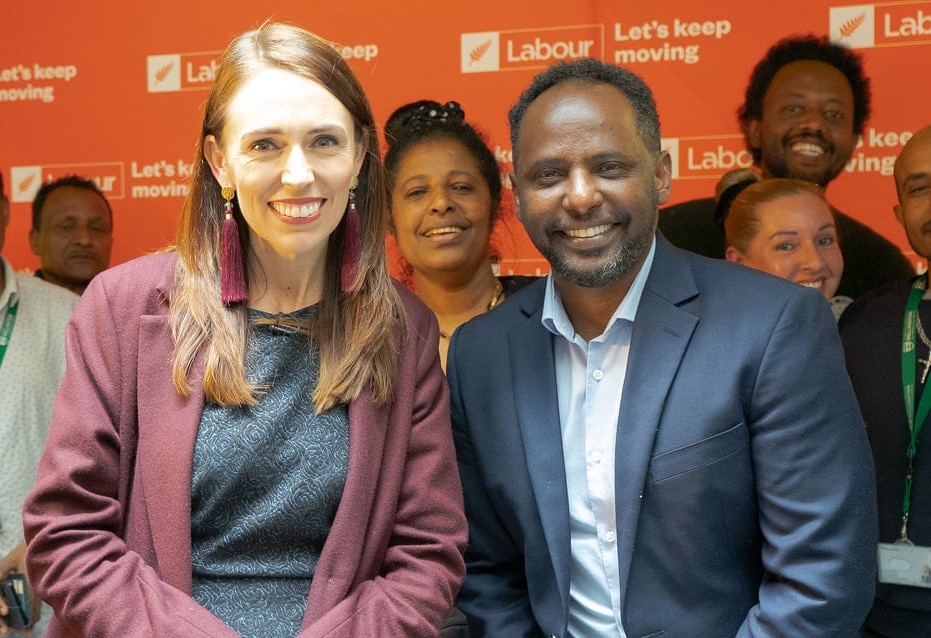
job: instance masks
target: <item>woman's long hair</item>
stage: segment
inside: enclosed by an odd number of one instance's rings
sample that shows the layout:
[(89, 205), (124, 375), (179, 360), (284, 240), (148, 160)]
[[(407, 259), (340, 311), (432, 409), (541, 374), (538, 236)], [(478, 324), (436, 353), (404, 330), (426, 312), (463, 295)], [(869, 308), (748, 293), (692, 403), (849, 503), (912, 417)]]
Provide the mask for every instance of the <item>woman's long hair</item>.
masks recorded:
[[(207, 100), (190, 189), (179, 224), (176, 245), (178, 260), (170, 302), (169, 323), (174, 343), (172, 360), (174, 385), (184, 396), (190, 392), (190, 371), (199, 352), (205, 353), (204, 391), (207, 401), (221, 405), (255, 405), (258, 390), (246, 379), (245, 359), (248, 315), (243, 304), (225, 308), (220, 297), (220, 244), (224, 199), (204, 155), (204, 140), (209, 134), (221, 139), (230, 103), (240, 88), (260, 71), (269, 68), (285, 70), (324, 86), (345, 106), (354, 119), (358, 141), (366, 145), (356, 193), (360, 224), (361, 248), (354, 292), (341, 293), (340, 284), (345, 218), (328, 240), (323, 296), (311, 336), (320, 354), (320, 375), (313, 397), (317, 412), (354, 399), (367, 387), (378, 404), (390, 401), (396, 380), (400, 333), (398, 327), (404, 318), (403, 307), (386, 270), (384, 238), (387, 212), (384, 179), (374, 118), (369, 104), (355, 75), (331, 44), (300, 28), (282, 24), (268, 24), (237, 37), (224, 52)], [(249, 241), (247, 226), (237, 204), (233, 212), (240, 229), (247, 280)]]

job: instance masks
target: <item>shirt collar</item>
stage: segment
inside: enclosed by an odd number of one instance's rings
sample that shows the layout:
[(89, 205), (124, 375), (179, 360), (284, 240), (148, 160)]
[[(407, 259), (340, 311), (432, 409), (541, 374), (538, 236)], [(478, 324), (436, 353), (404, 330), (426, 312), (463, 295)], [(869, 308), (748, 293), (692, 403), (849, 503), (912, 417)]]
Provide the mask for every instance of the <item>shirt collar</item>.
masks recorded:
[(0, 264), (2, 266), (4, 277), (4, 287), (0, 295), (0, 310), (7, 307), (18, 299), (18, 289), (14, 271), (8, 261), (0, 255)]
[[(561, 336), (572, 342), (575, 337), (575, 330), (566, 312), (554, 282), (552, 271), (547, 276), (541, 322), (545, 328), (554, 334)], [(608, 333), (617, 321), (622, 319), (632, 322), (636, 315), (645, 285), (651, 269), (656, 247), (656, 240), (654, 234), (649, 252), (633, 282), (630, 288), (613, 314), (606, 327), (604, 333)]]

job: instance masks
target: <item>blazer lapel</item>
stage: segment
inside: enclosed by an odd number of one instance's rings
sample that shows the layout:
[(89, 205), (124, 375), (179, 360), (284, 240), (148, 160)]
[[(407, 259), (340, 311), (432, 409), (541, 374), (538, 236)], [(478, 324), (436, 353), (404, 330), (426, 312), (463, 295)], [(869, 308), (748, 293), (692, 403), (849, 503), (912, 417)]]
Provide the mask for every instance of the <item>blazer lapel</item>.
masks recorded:
[(373, 486), (377, 485), (383, 468), (386, 440), (391, 421), (391, 415), (386, 407), (377, 407), (370, 393), (366, 391), (349, 403), (349, 466), (343, 493), (330, 531), (315, 570), (310, 597), (315, 604), (307, 606), (303, 623), (305, 628), (321, 617), (345, 598), (364, 560), (373, 554), (367, 550), (366, 537), (370, 526), (384, 525), (386, 521), (377, 519), (378, 508), (374, 500), (378, 492)]
[(548, 549), (563, 602), (568, 605), (570, 564), (570, 532), (568, 496), (564, 463), (554, 360), (553, 337), (541, 324), (543, 287), (539, 287), (542, 294), (525, 302), (523, 309), (528, 316), (527, 321), (509, 333), (509, 353), (518, 423), (525, 451), (527, 466)]
[(191, 592), (191, 484), (193, 451), (204, 402), (203, 385), (203, 361), (201, 355), (195, 360), (190, 377), (191, 393), (183, 398), (173, 386), (169, 369), (172, 346), (167, 326), (167, 315), (150, 315), (141, 317), (138, 360), (138, 464), (158, 567), (163, 580), (185, 592)]
[(652, 267), (634, 321), (616, 441), (616, 491), (620, 585), (621, 592), (626, 592), (640, 510), (641, 500), (651, 457), (655, 437), (669, 389), (698, 321), (697, 316), (677, 306), (698, 294), (689, 265), (678, 249), (673, 248), (657, 234), (657, 248)]

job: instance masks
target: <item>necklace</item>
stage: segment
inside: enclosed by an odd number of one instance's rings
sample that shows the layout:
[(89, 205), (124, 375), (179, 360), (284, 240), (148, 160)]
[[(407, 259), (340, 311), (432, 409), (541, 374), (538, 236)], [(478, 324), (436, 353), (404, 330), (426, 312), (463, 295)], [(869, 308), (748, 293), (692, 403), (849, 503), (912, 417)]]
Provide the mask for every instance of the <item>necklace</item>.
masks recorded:
[(922, 322), (919, 315), (916, 322), (917, 324), (917, 334), (924, 345), (930, 350), (927, 358), (923, 360), (919, 359), (919, 363), (924, 363), (924, 367), (921, 378), (921, 384), (925, 383), (929, 373), (929, 369), (931, 369), (931, 340), (926, 334), (923, 328)]
[(300, 334), (306, 337), (312, 336), (313, 327), (319, 313), (319, 303), (289, 312), (270, 313), (250, 308), (248, 312), (249, 321), (254, 326), (264, 326), (270, 328), (272, 333), (281, 334)]
[[(495, 308), (502, 301), (504, 296), (503, 291), (503, 287), (501, 281), (496, 276), (495, 281), (495, 287), (494, 292), (487, 306), (486, 310), (489, 311)], [(448, 340), (451, 334), (440, 330), (439, 333), (440, 338)]]
[(497, 278), (495, 278), (495, 290), (493, 295), (487, 307), (487, 310), (491, 310), (499, 304), (503, 297), (503, 287), (500, 280)]

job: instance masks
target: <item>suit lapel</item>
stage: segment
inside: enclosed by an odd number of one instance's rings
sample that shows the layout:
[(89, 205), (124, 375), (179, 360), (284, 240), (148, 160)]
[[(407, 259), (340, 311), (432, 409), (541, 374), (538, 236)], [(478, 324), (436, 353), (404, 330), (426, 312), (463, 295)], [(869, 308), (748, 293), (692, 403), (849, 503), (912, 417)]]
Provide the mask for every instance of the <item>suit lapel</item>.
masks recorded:
[(172, 346), (167, 324), (167, 315), (150, 315), (141, 317), (138, 360), (138, 464), (158, 567), (163, 580), (185, 592), (191, 592), (191, 485), (193, 450), (204, 403), (203, 386), (203, 360), (199, 356), (192, 367), (190, 396), (182, 397), (173, 386), (169, 369)]
[(678, 250), (670, 246), (658, 234), (656, 255), (634, 321), (622, 402), (619, 416), (616, 446), (616, 493), (620, 582), (621, 592), (626, 592), (640, 510), (641, 502), (655, 438), (669, 390), (698, 321), (697, 316), (677, 306), (698, 294), (689, 264)]
[(553, 343), (553, 336), (541, 325), (543, 290), (541, 285), (540, 294), (523, 303), (523, 310), (528, 316), (525, 323), (512, 330), (508, 337), (515, 406), (529, 474), (549, 553), (564, 604), (568, 605), (570, 567), (569, 538), (570, 529), (568, 499), (556, 383)]
[(366, 549), (366, 537), (371, 526), (386, 525), (385, 520), (378, 518), (379, 508), (375, 502), (378, 490), (373, 487), (377, 485), (384, 468), (386, 441), (392, 420), (388, 408), (376, 406), (373, 397), (366, 390), (360, 397), (349, 403), (349, 467), (343, 492), (332, 526), (315, 570), (310, 597), (315, 604), (307, 606), (304, 619), (305, 628), (345, 598), (357, 574), (363, 571), (360, 566), (365, 558), (370, 560), (372, 553)]

